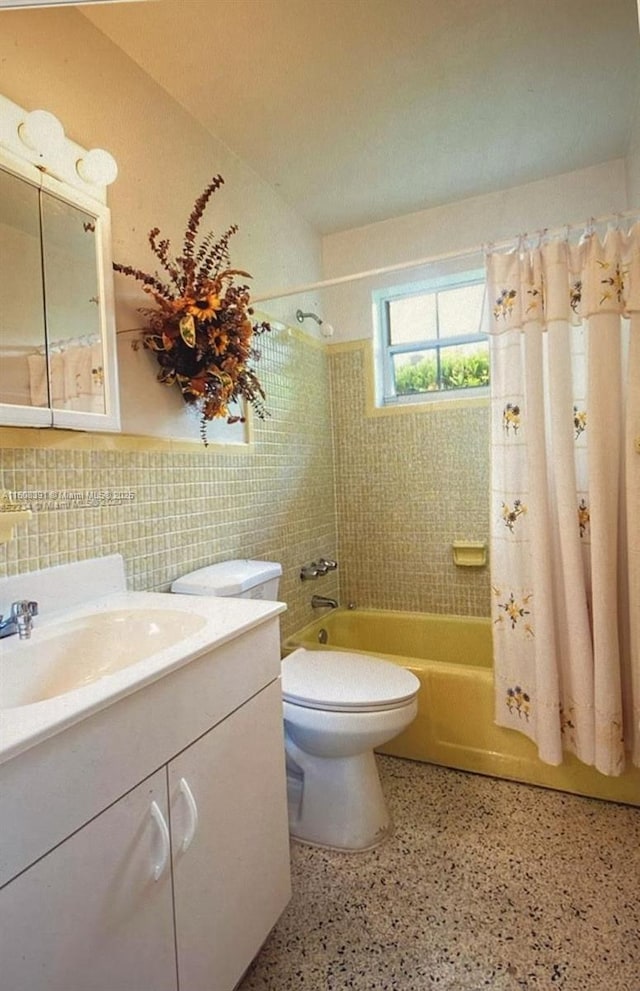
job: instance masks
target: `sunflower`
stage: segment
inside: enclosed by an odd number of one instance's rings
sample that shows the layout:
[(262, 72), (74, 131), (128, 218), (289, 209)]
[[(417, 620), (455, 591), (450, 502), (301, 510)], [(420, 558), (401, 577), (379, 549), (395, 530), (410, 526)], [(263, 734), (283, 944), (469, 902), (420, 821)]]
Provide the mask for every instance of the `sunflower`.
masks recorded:
[(193, 316), (200, 321), (205, 321), (215, 318), (217, 312), (221, 307), (221, 300), (216, 294), (212, 293), (198, 298), (186, 300), (186, 312)]
[(229, 336), (227, 332), (221, 329), (219, 330), (215, 330), (209, 334), (209, 342), (215, 354), (220, 355), (224, 354), (229, 345)]

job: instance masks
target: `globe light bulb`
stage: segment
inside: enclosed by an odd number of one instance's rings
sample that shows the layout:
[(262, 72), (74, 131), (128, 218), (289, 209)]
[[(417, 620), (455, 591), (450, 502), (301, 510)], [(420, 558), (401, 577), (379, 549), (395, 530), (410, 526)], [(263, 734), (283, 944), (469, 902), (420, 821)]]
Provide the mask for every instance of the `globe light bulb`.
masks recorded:
[(61, 147), (64, 141), (64, 129), (59, 120), (50, 112), (42, 110), (35, 110), (26, 115), (24, 120), (18, 127), (18, 132), (20, 139), (24, 145), (42, 156), (46, 154), (55, 154)]
[(91, 149), (76, 164), (76, 170), (79, 176), (87, 183), (104, 186), (109, 185), (116, 179), (118, 172), (117, 163), (110, 153), (102, 149)]

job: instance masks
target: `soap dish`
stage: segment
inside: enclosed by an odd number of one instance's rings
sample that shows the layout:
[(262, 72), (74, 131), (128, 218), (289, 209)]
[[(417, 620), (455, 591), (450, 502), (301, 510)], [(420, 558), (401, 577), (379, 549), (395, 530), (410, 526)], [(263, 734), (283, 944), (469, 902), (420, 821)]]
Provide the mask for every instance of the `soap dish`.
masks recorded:
[(482, 567), (486, 565), (487, 561), (487, 550), (485, 542), (463, 541), (454, 541), (452, 545), (453, 553), (453, 560), (455, 565), (461, 567)]

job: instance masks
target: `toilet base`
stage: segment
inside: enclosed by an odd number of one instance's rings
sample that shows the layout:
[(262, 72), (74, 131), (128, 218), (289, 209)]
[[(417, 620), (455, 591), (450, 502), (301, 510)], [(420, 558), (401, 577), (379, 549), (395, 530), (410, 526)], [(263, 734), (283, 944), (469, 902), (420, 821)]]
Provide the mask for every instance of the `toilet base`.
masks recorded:
[(356, 853), (366, 853), (376, 849), (391, 835), (393, 831), (391, 822), (388, 827), (382, 835), (375, 842), (368, 846), (355, 848), (332, 845), (302, 838), (290, 832), (290, 839), (293, 843), (334, 852), (351, 854)]
[(373, 751), (346, 757), (317, 757), (301, 752), (292, 740), (287, 739), (287, 766), (290, 834), (292, 838), (304, 843), (345, 851), (364, 851), (378, 845), (389, 833), (391, 824), (379, 777)]

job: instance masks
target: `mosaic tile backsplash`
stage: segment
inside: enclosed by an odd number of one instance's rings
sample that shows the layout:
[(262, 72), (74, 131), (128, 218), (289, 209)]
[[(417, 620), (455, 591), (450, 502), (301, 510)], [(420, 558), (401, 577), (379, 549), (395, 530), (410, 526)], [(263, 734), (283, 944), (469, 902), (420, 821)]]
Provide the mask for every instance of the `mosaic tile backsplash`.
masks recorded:
[(330, 357), (333, 404), (342, 599), (363, 607), (471, 615), (490, 615), (489, 568), (455, 567), (451, 547), (453, 540), (489, 541), (489, 406), (437, 408), (368, 417), (365, 412), (366, 350), (360, 349), (334, 352)]
[(7, 448), (0, 450), (0, 488), (14, 492), (53, 493), (57, 498), (33, 500), (34, 515), (27, 525), (18, 529), (14, 540), (0, 547), (0, 572), (11, 574), (118, 552), (124, 556), (130, 589), (166, 591), (173, 579), (193, 569), (228, 558), (243, 557), (280, 561), (284, 567), (279, 596), (289, 607), (282, 620), (282, 632), (285, 637), (315, 618), (309, 602), (313, 592), (336, 597), (339, 582), (335, 572), (308, 583), (299, 581), (300, 566), (322, 556), (336, 558), (337, 546), (327, 358), (322, 349), (293, 333), (275, 331), (261, 340), (260, 376), (267, 393), (270, 418), (254, 422), (255, 443), (250, 451), (193, 450), (189, 452)]

